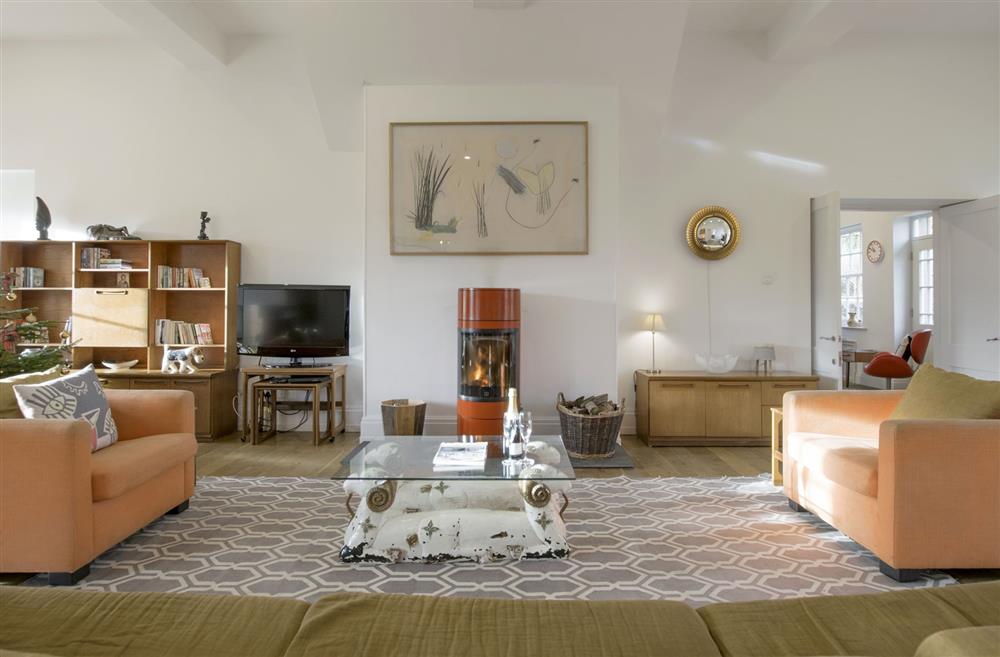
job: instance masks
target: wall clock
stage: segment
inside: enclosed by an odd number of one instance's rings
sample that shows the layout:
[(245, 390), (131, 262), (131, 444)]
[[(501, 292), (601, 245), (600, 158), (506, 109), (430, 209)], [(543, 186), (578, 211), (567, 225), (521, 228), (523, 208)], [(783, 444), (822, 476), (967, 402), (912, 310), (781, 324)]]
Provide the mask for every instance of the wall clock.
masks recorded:
[(884, 250), (882, 244), (876, 240), (872, 240), (867, 246), (866, 255), (869, 262), (876, 264), (882, 261), (884, 257)]

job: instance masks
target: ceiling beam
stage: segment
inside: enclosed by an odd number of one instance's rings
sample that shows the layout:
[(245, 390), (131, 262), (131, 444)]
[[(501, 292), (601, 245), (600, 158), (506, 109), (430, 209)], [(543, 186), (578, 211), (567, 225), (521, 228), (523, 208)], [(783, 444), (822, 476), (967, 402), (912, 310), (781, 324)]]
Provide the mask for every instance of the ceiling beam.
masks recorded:
[(858, 14), (863, 8), (863, 3), (839, 2), (835, 0), (791, 3), (767, 33), (766, 40), (767, 58), (773, 61), (788, 61), (806, 59), (817, 54), (832, 45), (854, 27), (857, 22)]
[(153, 42), (185, 65), (194, 68), (218, 68), (227, 65), (225, 37), (206, 16), (193, 3), (164, 0), (100, 0), (101, 4), (121, 19), (139, 34)]

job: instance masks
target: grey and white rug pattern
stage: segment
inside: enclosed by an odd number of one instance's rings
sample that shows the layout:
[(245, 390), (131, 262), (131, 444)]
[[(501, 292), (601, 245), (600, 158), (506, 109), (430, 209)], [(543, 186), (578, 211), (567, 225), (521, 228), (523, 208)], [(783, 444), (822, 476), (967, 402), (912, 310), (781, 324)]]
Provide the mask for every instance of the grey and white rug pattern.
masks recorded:
[[(810, 514), (790, 511), (780, 490), (763, 477), (613, 479), (586, 479), (575, 481), (566, 515), (572, 553), (567, 560), (378, 565), (341, 563), (338, 554), (348, 516), (340, 483), (318, 479), (205, 477), (199, 481), (189, 509), (180, 515), (164, 517), (99, 557), (79, 589), (121, 591), (176, 591), (287, 596), (310, 600), (335, 592), (350, 591), (514, 598), (577, 599), (673, 599), (696, 605), (722, 601), (782, 598), (803, 595), (862, 593), (956, 583), (948, 575), (934, 574), (904, 586), (880, 574), (874, 555)], [(37, 576), (28, 585), (45, 582)]]

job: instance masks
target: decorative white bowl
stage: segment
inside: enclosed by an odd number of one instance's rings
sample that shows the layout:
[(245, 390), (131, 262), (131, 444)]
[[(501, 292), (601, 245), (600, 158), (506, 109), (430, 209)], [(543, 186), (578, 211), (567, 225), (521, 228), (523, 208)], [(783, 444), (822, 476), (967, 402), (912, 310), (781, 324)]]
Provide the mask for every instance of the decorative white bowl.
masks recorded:
[(720, 355), (713, 355), (695, 354), (696, 363), (704, 370), (710, 373), (717, 374), (723, 374), (732, 371), (737, 365), (739, 358), (737, 355), (728, 354)]
[(131, 360), (127, 361), (123, 361), (119, 362), (111, 361), (102, 361), (102, 365), (109, 369), (115, 370), (124, 369), (128, 369), (138, 364), (139, 360)]

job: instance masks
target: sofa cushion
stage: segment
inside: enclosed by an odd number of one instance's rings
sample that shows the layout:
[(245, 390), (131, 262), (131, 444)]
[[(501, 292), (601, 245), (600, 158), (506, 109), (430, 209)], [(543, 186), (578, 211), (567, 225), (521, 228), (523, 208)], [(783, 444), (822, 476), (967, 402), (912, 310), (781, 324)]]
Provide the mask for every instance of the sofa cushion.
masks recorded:
[(914, 657), (996, 657), (1000, 652), (1000, 626), (983, 626), (939, 631), (926, 638), (920, 645)]
[(119, 442), (108, 448), (94, 453), (91, 458), (92, 488), (93, 502), (115, 498), (177, 465), (186, 462), (197, 454), (197, 443), (193, 434), (174, 433), (153, 435), (133, 440)]
[(56, 379), (61, 376), (62, 367), (58, 365), (43, 371), (24, 373), (0, 379), (0, 419), (18, 419), (24, 417), (20, 410), (12, 387), (17, 384), (36, 384)]
[(725, 657), (763, 657), (833, 655), (868, 655), (872, 657), (913, 655), (924, 638), (942, 630), (1000, 623), (1000, 581), (986, 583), (864, 595), (837, 596), (708, 605), (698, 611)]
[(336, 594), (319, 599), (309, 610), (287, 653), (287, 657), (327, 657), (335, 655), (358, 657), (385, 657), (397, 655), (412, 657), (549, 657), (567, 655), (578, 657), (681, 657), (716, 656), (720, 655), (702, 622), (692, 608), (675, 601), (569, 601), (505, 600), (478, 598), (450, 598), (404, 595)]
[(819, 474), (844, 487), (870, 497), (877, 497), (878, 469), (878, 438), (849, 438), (816, 433), (792, 432), (785, 439), (785, 453), (802, 467)]
[(109, 446), (118, 440), (118, 432), (106, 397), (92, 364), (83, 369), (53, 380), (34, 384), (14, 384), (13, 389), (21, 411), (27, 419), (83, 419), (93, 427), (92, 451), (96, 451)]
[(184, 657), (201, 656), (224, 657), (277, 657), (283, 655), (308, 608), (307, 603), (290, 599), (240, 596), (146, 593), (112, 593), (6, 586), (0, 586), (0, 607), (3, 613), (0, 647), (10, 650), (49, 654), (59, 657), (71, 655), (82, 657)]
[(925, 363), (915, 373), (898, 405), (889, 419), (1000, 419), (1000, 381), (984, 381), (962, 374), (941, 369)]

